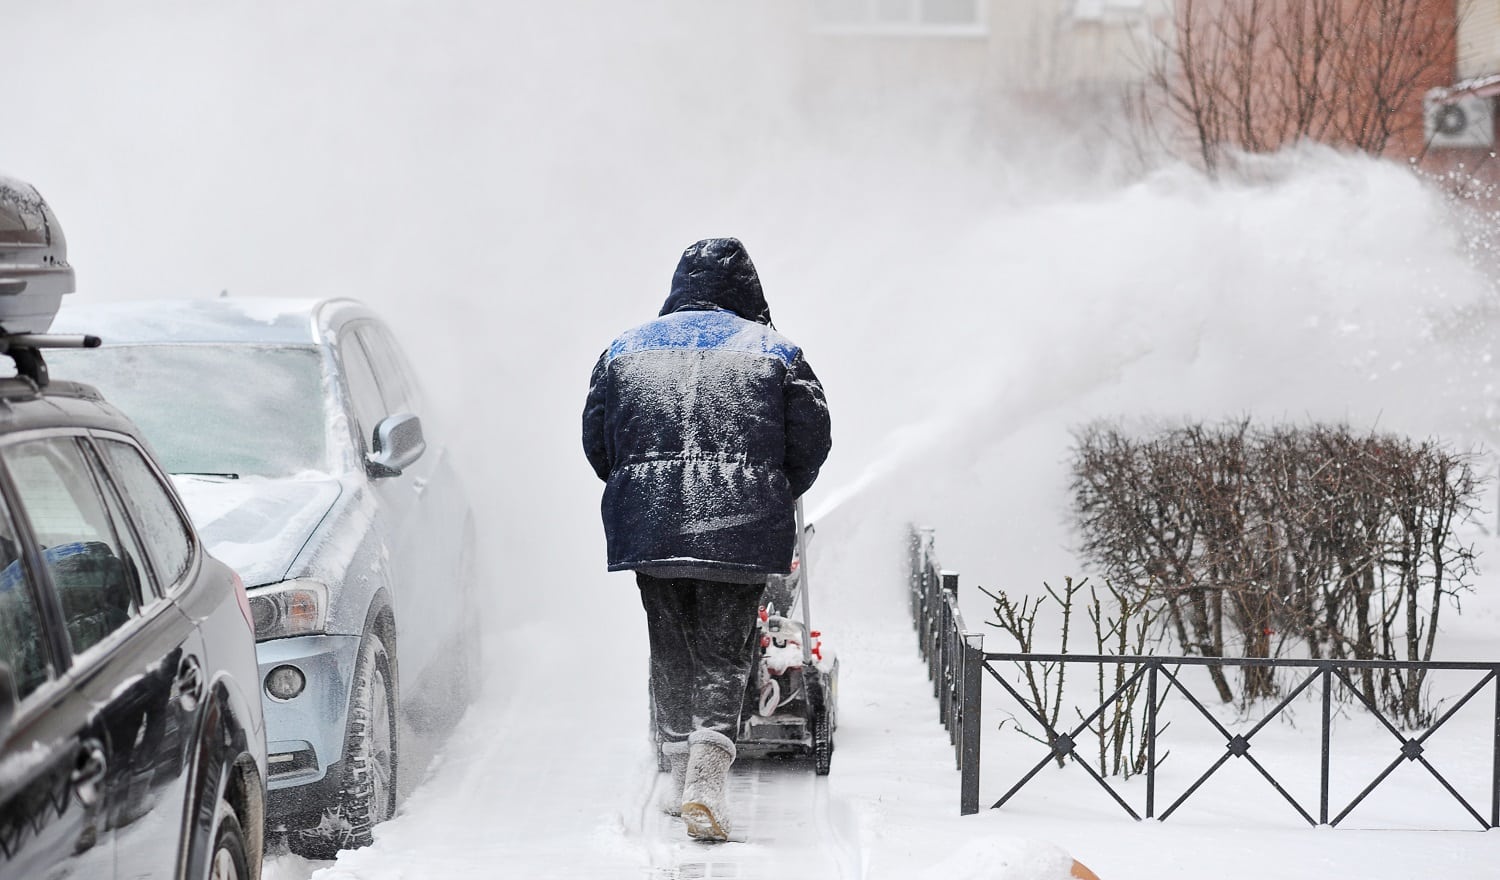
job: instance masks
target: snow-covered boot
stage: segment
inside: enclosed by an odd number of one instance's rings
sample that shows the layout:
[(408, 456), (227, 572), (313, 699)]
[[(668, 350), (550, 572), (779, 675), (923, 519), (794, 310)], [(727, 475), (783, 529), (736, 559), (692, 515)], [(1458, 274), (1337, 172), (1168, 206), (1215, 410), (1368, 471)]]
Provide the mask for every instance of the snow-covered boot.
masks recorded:
[(660, 809), (665, 813), (672, 816), (680, 816), (683, 799), (690, 746), (687, 741), (663, 743), (661, 747), (663, 756), (667, 759), (670, 775), (669, 787), (660, 800)]
[(690, 837), (701, 840), (724, 841), (728, 839), (730, 830), (726, 807), (726, 786), (729, 769), (736, 756), (736, 748), (734, 742), (719, 732), (709, 729), (693, 731), (688, 740), (690, 748), (687, 766), (681, 814)]

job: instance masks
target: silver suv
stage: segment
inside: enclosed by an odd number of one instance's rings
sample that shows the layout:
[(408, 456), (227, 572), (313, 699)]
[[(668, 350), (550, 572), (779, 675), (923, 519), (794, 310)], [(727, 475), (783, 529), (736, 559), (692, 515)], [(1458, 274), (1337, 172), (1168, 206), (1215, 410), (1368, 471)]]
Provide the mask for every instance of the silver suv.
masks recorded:
[(285, 832), (293, 851), (316, 858), (370, 843), (372, 827), (394, 812), (403, 740), (450, 717), (465, 702), (477, 646), (477, 620), (472, 610), (474, 519), (446, 448), (425, 432), (423, 393), (387, 327), (359, 302), (213, 299), (63, 309), (56, 329), (89, 328), (106, 341), (98, 351), (54, 354), (55, 368), (94, 382), (137, 420), (175, 481), (210, 550), (238, 570), (248, 587), (254, 616), (270, 758), (270, 825)]

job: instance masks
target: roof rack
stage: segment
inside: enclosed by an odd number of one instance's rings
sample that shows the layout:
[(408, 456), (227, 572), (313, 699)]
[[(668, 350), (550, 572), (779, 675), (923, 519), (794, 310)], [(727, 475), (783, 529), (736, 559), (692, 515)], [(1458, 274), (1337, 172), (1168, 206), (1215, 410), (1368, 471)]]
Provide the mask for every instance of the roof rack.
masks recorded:
[(47, 386), (50, 380), (48, 370), (41, 350), (45, 348), (60, 349), (95, 348), (101, 345), (100, 337), (87, 334), (74, 335), (21, 333), (13, 334), (0, 334), (0, 352), (14, 360), (17, 375), (30, 379), (39, 389)]

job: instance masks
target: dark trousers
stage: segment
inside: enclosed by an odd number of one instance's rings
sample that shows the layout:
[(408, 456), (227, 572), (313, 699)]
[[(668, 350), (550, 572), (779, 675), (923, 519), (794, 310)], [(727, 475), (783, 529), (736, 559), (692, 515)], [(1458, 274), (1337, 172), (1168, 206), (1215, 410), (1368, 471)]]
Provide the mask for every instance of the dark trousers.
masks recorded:
[(682, 742), (697, 728), (711, 729), (736, 740), (753, 655), (752, 641), (764, 584), (727, 583), (689, 578), (661, 579), (637, 572), (637, 580), (646, 613), (650, 643), (650, 676), (658, 734), (664, 742)]

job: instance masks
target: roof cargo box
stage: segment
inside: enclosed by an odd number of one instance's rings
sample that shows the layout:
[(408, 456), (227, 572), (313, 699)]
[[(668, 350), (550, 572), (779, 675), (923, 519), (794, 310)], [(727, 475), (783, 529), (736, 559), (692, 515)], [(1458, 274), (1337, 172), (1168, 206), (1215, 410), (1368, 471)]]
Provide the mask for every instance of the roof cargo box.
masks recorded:
[(64, 235), (51, 210), (32, 185), (0, 175), (0, 334), (47, 333), (61, 302), (61, 296), (75, 289), (74, 271), (67, 261)]

